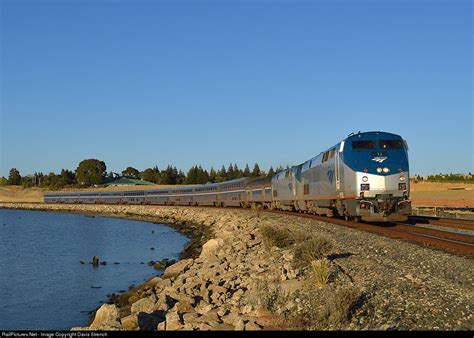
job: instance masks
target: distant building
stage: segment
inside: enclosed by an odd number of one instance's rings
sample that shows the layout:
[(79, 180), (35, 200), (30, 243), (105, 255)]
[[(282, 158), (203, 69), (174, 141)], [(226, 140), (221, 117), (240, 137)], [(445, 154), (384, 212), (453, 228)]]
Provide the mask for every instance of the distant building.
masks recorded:
[(154, 183), (147, 181), (137, 179), (133, 179), (124, 177), (118, 177), (120, 178), (107, 179), (105, 183), (110, 186), (123, 186), (142, 185), (153, 185)]

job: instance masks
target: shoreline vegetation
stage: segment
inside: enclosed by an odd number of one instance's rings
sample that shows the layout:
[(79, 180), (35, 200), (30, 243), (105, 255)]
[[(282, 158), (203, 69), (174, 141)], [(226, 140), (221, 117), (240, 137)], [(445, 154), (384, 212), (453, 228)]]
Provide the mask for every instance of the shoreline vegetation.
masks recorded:
[(70, 212), (109, 216), (163, 223), (174, 227), (192, 239), (178, 262), (166, 267), (162, 275), (154, 277), (125, 293), (115, 297), (98, 309), (88, 326), (71, 328), (74, 330), (262, 330), (285, 329), (338, 330), (472, 330), (472, 281), (473, 260), (408, 243), (334, 225), (329, 223), (295, 217), (262, 213), (258, 208), (253, 210), (123, 205), (78, 205), (7, 203), (0, 203), (0, 208)]

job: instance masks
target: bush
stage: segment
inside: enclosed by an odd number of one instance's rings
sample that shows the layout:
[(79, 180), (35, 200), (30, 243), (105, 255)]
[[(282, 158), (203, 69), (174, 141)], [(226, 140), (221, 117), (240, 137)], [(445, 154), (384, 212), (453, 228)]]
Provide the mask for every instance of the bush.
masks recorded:
[(311, 269), (312, 277), (316, 285), (321, 286), (323, 287), (327, 285), (331, 271), (329, 264), (329, 261), (324, 258), (320, 260), (315, 260), (311, 261)]
[(267, 248), (270, 249), (274, 246), (281, 248), (287, 247), (288, 245), (292, 244), (292, 240), (289, 233), (289, 229), (282, 229), (266, 225), (261, 228), (260, 230), (264, 239), (264, 242)]
[(266, 281), (258, 282), (257, 286), (259, 298), (261, 304), (264, 309), (272, 313), (276, 313), (282, 307), (286, 305), (288, 298), (288, 296), (282, 292), (279, 282), (275, 282), (275, 284), (271, 285)]
[(313, 237), (299, 244), (295, 249), (294, 258), (294, 264), (298, 267), (305, 267), (311, 264), (312, 261), (319, 260), (325, 257), (332, 249), (332, 243), (327, 239), (323, 237)]
[(341, 289), (334, 293), (332, 293), (328, 303), (326, 307), (329, 314), (328, 318), (330, 323), (337, 326), (348, 322), (354, 309), (354, 307), (358, 298), (358, 294), (357, 290), (352, 288), (348, 289)]
[(312, 290), (306, 292), (301, 295), (302, 305), (301, 311), (292, 315), (287, 321), (289, 326), (296, 329), (325, 329), (332, 328), (341, 329), (350, 319), (357, 306), (361, 306), (357, 302), (359, 294), (358, 290), (352, 288), (335, 290), (334, 288), (324, 288), (326, 289)]

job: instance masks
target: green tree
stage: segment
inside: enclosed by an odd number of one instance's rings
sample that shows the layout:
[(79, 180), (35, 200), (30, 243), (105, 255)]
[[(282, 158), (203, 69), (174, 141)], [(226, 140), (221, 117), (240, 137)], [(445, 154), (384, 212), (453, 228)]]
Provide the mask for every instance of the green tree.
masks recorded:
[(186, 177), (182, 170), (179, 170), (177, 180), (177, 184), (185, 184), (186, 182)]
[(261, 171), (257, 163), (255, 163), (255, 165), (251, 175), (253, 177), (259, 177), (261, 172)]
[(198, 176), (198, 170), (197, 166), (194, 166), (190, 168), (186, 176), (186, 183), (189, 184), (197, 184)]
[(68, 185), (73, 185), (77, 183), (76, 178), (74, 172), (71, 171), (67, 169), (62, 169), (61, 172), (60, 177), (61, 175), (61, 181), (63, 185), (63, 186)]
[(7, 185), (8, 183), (8, 182), (7, 178), (6, 178), (2, 176), (0, 179), (0, 185)]
[(234, 169), (232, 165), (233, 164), (229, 164), (229, 166), (227, 170), (227, 180), (231, 180), (235, 179), (235, 174)]
[(211, 183), (215, 183), (217, 180), (217, 174), (213, 167), (211, 167), (211, 169), (209, 173), (209, 180)]
[(247, 163), (243, 172), (243, 177), (250, 177), (251, 175), (250, 169), (248, 163)]
[(98, 185), (103, 183), (106, 173), (106, 166), (104, 162), (96, 159), (87, 159), (80, 162), (76, 170), (76, 176), (78, 183), (85, 186)]
[(223, 164), (222, 169), (217, 172), (217, 176), (216, 178), (217, 182), (222, 182), (228, 180), (227, 173), (225, 168)]
[(153, 168), (154, 177), (152, 181), (153, 182), (157, 184), (160, 184), (161, 180), (161, 172), (158, 167), (158, 166), (155, 165)]
[(127, 167), (126, 169), (122, 171), (122, 176), (129, 178), (135, 179), (139, 179), (139, 176), (140, 172), (136, 169), (132, 167)]
[(20, 173), (16, 168), (12, 168), (9, 172), (8, 183), (10, 185), (20, 185), (21, 183), (21, 177)]
[(275, 175), (275, 172), (272, 166), (271, 166), (268, 172), (267, 177), (271, 177)]
[(160, 173), (160, 182), (161, 184), (172, 185), (177, 184), (178, 176), (178, 170), (170, 165), (168, 165), (167, 168)]
[(155, 173), (153, 169), (152, 168), (148, 168), (139, 174), (141, 175), (139, 175), (141, 179), (147, 181), (151, 182), (155, 182)]
[(200, 184), (206, 184), (209, 180), (209, 173), (200, 166), (197, 169), (197, 183)]
[(234, 176), (236, 179), (244, 177), (243, 176), (243, 171), (239, 169), (237, 164), (235, 162), (234, 167)]

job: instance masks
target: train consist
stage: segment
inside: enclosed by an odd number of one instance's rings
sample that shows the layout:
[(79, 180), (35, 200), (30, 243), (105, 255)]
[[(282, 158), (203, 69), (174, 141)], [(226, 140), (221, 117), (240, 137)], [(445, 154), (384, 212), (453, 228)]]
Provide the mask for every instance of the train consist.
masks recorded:
[(382, 222), (387, 221), (406, 220), (411, 211), (408, 155), (407, 143), (399, 135), (383, 132), (352, 133), (340, 142), (305, 162), (278, 173), (272, 177), (263, 179), (245, 178), (219, 183), (165, 189), (101, 192), (90, 192), (51, 194), (45, 194), (45, 203), (91, 203), (217, 206), (223, 207), (230, 206), (245, 207), (260, 206), (270, 209), (296, 211), (329, 216), (341, 216), (347, 219)]

